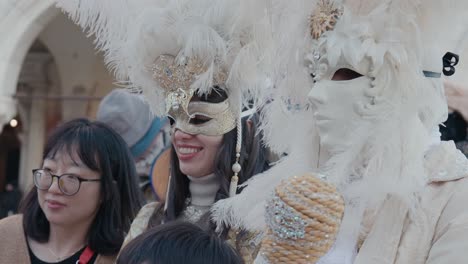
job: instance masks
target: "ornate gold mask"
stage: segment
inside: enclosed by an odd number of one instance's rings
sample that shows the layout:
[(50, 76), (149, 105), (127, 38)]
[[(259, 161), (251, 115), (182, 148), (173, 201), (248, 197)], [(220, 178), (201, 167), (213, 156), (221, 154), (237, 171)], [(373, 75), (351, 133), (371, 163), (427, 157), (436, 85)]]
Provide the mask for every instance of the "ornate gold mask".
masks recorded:
[[(210, 136), (222, 135), (230, 131), (236, 127), (236, 117), (227, 99), (219, 103), (213, 103), (201, 101), (192, 101), (197, 88), (191, 86), (197, 77), (207, 71), (207, 67), (202, 62), (196, 58), (179, 58), (169, 55), (160, 55), (152, 66), (153, 77), (165, 91), (166, 112), (174, 121), (173, 128), (177, 129), (190, 134), (202, 134)], [(226, 73), (222, 72), (218, 72), (214, 74), (213, 81), (214, 85), (222, 86), (226, 80)], [(198, 120), (201, 118), (203, 122), (196, 122), (195, 116)]]

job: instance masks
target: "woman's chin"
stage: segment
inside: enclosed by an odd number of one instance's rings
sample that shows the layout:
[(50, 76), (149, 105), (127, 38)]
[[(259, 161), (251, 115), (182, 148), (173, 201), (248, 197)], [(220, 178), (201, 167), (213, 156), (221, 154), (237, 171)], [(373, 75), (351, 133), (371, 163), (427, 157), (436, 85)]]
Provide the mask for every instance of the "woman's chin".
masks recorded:
[(192, 166), (192, 164), (184, 166), (185, 165), (180, 164), (180, 171), (185, 175), (191, 176), (192, 177), (199, 178), (210, 174), (213, 172), (207, 172), (204, 170), (200, 170), (200, 166), (196, 166), (199, 164), (194, 164), (194, 166)]
[(45, 214), (48, 221), (50, 224), (59, 226), (60, 225), (64, 225), (66, 222), (63, 215), (61, 215), (54, 213)]

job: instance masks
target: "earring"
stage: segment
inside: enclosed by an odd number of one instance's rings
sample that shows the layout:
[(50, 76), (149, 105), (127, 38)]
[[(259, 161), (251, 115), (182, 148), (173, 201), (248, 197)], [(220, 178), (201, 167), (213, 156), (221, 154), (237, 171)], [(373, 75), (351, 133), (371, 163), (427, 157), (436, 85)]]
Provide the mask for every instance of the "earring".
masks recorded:
[(236, 160), (235, 162), (232, 166), (232, 170), (234, 174), (231, 178), (231, 180), (229, 190), (229, 197), (231, 197), (235, 196), (237, 191), (238, 183), (239, 180), (238, 175), (242, 168), (239, 162), (242, 142), (242, 128), (241, 119), (240, 115), (239, 115), (237, 127), (237, 132), (236, 153)]

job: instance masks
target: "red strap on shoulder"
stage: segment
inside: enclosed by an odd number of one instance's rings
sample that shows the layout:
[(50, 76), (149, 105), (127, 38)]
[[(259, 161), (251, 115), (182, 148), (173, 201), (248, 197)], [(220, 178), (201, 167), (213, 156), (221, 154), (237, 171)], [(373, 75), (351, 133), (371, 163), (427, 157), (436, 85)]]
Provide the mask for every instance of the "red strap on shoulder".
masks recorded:
[(93, 257), (94, 253), (89, 246), (87, 246), (80, 256), (77, 264), (88, 264), (88, 263), (91, 259)]

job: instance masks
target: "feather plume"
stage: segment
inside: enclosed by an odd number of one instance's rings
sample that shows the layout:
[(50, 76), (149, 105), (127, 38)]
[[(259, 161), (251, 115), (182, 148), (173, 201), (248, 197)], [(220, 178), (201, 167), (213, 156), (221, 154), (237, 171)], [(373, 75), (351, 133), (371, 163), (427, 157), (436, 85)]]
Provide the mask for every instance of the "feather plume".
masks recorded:
[[(258, 231), (265, 227), (262, 218), (264, 201), (278, 183), (294, 174), (316, 169), (312, 164), (317, 161), (318, 143), (315, 139), (315, 127), (305, 99), (308, 91), (313, 88), (312, 80), (304, 69), (304, 58), (312, 47), (325, 46), (327, 62), (335, 67), (342, 57), (350, 66), (357, 67), (364, 58), (369, 58), (373, 67), (364, 73), (375, 77), (375, 88), (366, 94), (375, 99), (375, 105), (362, 109), (364, 120), (360, 128), (349, 134), (351, 145), (339, 146), (331, 150), (333, 155), (321, 169), (340, 189), (349, 201), (359, 201), (348, 227), (359, 231), (363, 208), (378, 208), (389, 194), (400, 197), (413, 211), (417, 209), (418, 193), (426, 184), (427, 174), (424, 156), (431, 144), (431, 132), (446, 113), (446, 106), (441, 91), (440, 81), (428, 80), (422, 76), (422, 62), (425, 57), (424, 52), (428, 43), (423, 44), (426, 37), (433, 38), (434, 33), (429, 34), (427, 28), (438, 21), (436, 13), (443, 9), (448, 12), (456, 13), (453, 7), (461, 8), (452, 2), (447, 5), (439, 1), (404, 1), (344, 0), (345, 12), (333, 31), (325, 33), (324, 38), (315, 43), (307, 35), (308, 30), (307, 19), (312, 12), (316, 2), (270, 0), (267, 6), (268, 17), (264, 26), (266, 34), (253, 43), (259, 48), (247, 57), (257, 59), (257, 69), (252, 70), (267, 75), (270, 85), (264, 86), (246, 85), (245, 96), (263, 106), (262, 127), (268, 146), (278, 153), (287, 152), (286, 156), (272, 169), (253, 178), (239, 196), (223, 201), (214, 207), (215, 221)], [(430, 21), (422, 23), (422, 14)], [(292, 106), (297, 106), (297, 111), (290, 111)], [(258, 204), (244, 203), (255, 200)]]

